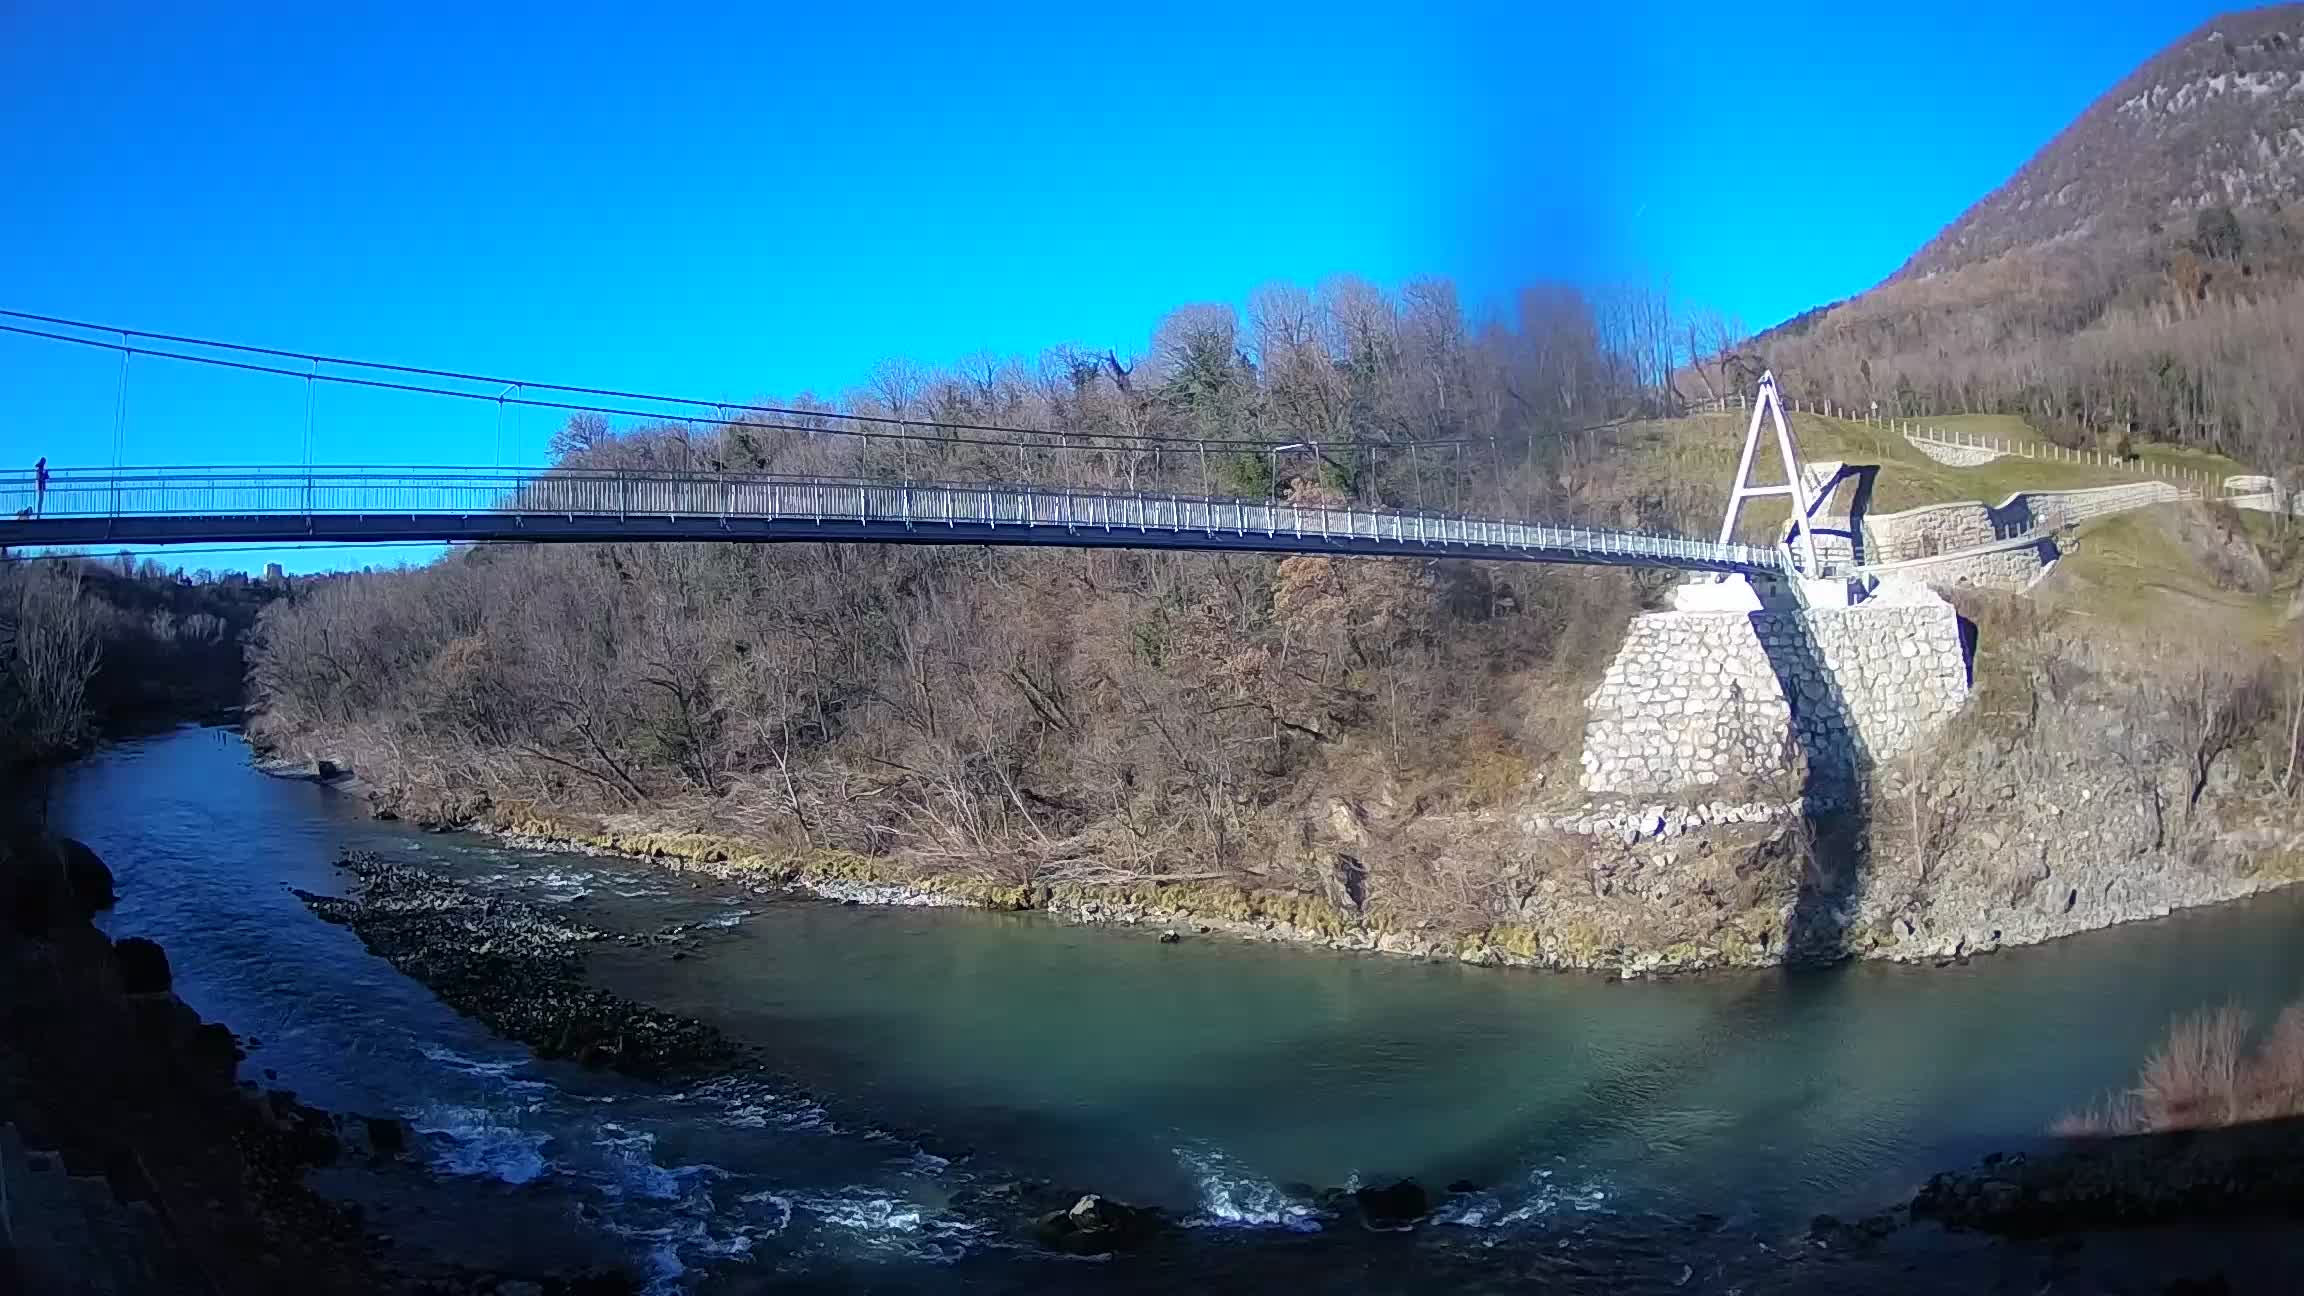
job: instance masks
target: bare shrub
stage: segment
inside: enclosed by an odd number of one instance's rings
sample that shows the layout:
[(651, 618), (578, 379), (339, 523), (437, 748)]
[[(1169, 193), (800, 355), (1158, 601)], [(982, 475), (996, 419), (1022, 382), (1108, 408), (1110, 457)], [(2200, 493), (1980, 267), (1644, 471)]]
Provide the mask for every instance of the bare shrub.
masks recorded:
[[(687, 828), (876, 855), (1007, 881), (1219, 878), (1321, 892), (1335, 873), (1289, 833), (1321, 799), (1366, 797), (1414, 816), (1433, 806), (1494, 806), (1573, 783), (1585, 693), (1658, 581), (1634, 572), (1469, 562), (917, 546), (670, 545), (474, 546), (419, 570), (310, 582), (264, 616), (251, 644), (255, 734), (310, 750), (357, 742), (356, 765), (409, 800), (468, 806), (487, 798), (581, 816), (675, 819)], [(1304, 505), (1356, 503), (1550, 518), (1560, 498), (1627, 520), (1698, 509), (1698, 472), (1671, 498), (1610, 476), (1627, 416), (1672, 410), (1676, 328), (1659, 293), (1551, 287), (1527, 294), (1514, 321), (1475, 328), (1445, 282), (1416, 282), (1396, 293), (1345, 279), (1258, 294), (1245, 321), (1225, 307), (1178, 311), (1139, 358), (1067, 347), (1027, 361), (976, 356), (944, 370), (893, 362), (837, 401), (792, 396), (776, 423), (630, 425), (576, 419), (554, 443), (564, 468), (703, 469), (875, 480), (1004, 480), (1163, 492), (1280, 494)], [(1470, 855), (1434, 862), (1371, 850), (1362, 891), (1470, 914), (1505, 912), (1504, 860)], [(1022, 447), (954, 428), (964, 422), (1056, 433)], [(869, 437), (836, 435), (835, 411), (888, 419)], [(1715, 354), (1736, 330), (1711, 322), (1702, 330)], [(1230, 446), (1179, 445), (1177, 437), (1227, 437)]]
[(2304, 1000), (2291, 1004), (2251, 1050), (2252, 1021), (2236, 1004), (2191, 1014), (2174, 1021), (2166, 1038), (2146, 1060), (2131, 1088), (2056, 1121), (2052, 1132), (2069, 1137), (2106, 1136), (2207, 1128), (2304, 1115)]
[(2230, 1005), (2178, 1020), (2159, 1049), (2146, 1060), (2133, 1093), (2141, 1117), (2154, 1129), (2179, 1129), (2232, 1123), (2242, 1112), (2243, 1047), (2250, 1025), (2246, 1013)]
[(2189, 804), (2197, 806), (2217, 762), (2274, 714), (2277, 690), (2262, 662), (2241, 670), (2219, 663), (2195, 663), (2177, 673), (2169, 695), (2170, 712), (2183, 737), (2189, 776)]
[(90, 730), (86, 692), (100, 660), (97, 605), (84, 594), (77, 566), (61, 562), (0, 568), (0, 741), (24, 756), (38, 757), (68, 751), (82, 743)]

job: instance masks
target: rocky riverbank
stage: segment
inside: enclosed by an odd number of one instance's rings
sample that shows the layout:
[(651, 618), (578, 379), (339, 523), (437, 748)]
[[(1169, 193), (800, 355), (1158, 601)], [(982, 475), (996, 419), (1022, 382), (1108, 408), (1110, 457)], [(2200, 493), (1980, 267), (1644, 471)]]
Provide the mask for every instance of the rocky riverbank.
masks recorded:
[[(1862, 958), (1931, 963), (2241, 899), (2304, 879), (2304, 817), (2265, 665), (2238, 666), (2122, 635), (2080, 636), (2056, 627), (2026, 600), (1980, 600), (1959, 609), (1975, 632), (1966, 700), (1921, 742), (1860, 743), (1822, 764), (1797, 749), (1750, 777), (1600, 796), (1578, 786), (1565, 761), (1575, 740), (1544, 730), (1407, 767), (1350, 726), (1306, 728), (1328, 752), (1316, 765), (1213, 810), (1222, 832), (1182, 831), (1182, 810), (1143, 823), (1091, 794), (1013, 787), (998, 795), (1000, 826), (955, 833), (938, 818), (941, 793), (836, 744), (812, 754), (807, 777), (755, 769), (709, 791), (668, 775), (608, 793), (505, 750), (470, 746), (396, 716), (350, 717), (324, 733), (261, 717), (255, 741), (300, 768), (350, 770), (376, 813), (432, 826), (495, 830), (540, 844), (606, 849), (865, 903), (954, 903), (1043, 910), (1066, 918), (1492, 965), (1647, 974)], [(1546, 678), (1522, 705), (1563, 717), (1588, 711), (1592, 699)], [(1699, 699), (1648, 698), (1678, 723)]]
[(2073, 1140), (2042, 1156), (1993, 1156), (1973, 1169), (1935, 1175), (1910, 1204), (1912, 1217), (2005, 1236), (2028, 1237), (2093, 1230), (2277, 1221), (2288, 1229), (2304, 1218), (2304, 1119), (2293, 1118), (2182, 1132)]
[(0, 998), (0, 1289), (92, 1293), (466, 1293), (519, 1291), (594, 1296), (637, 1289), (628, 1276), (610, 1273), (507, 1273), (458, 1257), (416, 1251), (369, 1228), (359, 1208), (322, 1195), (305, 1182), (315, 1170), (405, 1175), (410, 1133), (394, 1115), (330, 1114), (239, 1078), (240, 1042), (226, 1026), (203, 1020), (173, 992), (171, 967), (161, 946), (138, 937), (112, 942), (90, 919), (113, 902), (110, 870), (79, 843), (22, 834), (0, 843)]
[(348, 899), (296, 892), (322, 920), (347, 925), (367, 947), (458, 1009), (482, 1020), (497, 1034), (526, 1043), (544, 1058), (565, 1058), (647, 1079), (698, 1078), (724, 1072), (743, 1060), (743, 1052), (708, 1025), (619, 998), (581, 980), (582, 948), (610, 936), (507, 897), (481, 894), (429, 870), (355, 853), (338, 862), (356, 884)]
[[(2068, 775), (2094, 813), (2070, 818), (2053, 802), (2023, 813), (2011, 784), (1962, 791), (1990, 799), (1990, 813), (1963, 816), (1924, 868), (1898, 845), (1907, 826), (1850, 810), (1803, 817), (1795, 803), (1726, 816), (1662, 806), (1591, 806), (1573, 816), (1523, 815), (1508, 827), (1539, 846), (1566, 839), (1581, 868), (1521, 871), (1518, 919), (1468, 926), (1353, 909), (1328, 895), (1218, 880), (1013, 884), (973, 874), (921, 869), (902, 858), (787, 851), (729, 835), (667, 829), (648, 812), (617, 816), (558, 815), (532, 805), (468, 804), (456, 826), (489, 833), (521, 848), (610, 855), (849, 903), (1033, 909), (1072, 921), (1508, 967), (1644, 976), (1861, 958), (1932, 964), (2250, 897), (2297, 881), (2300, 840), (2271, 820), (2236, 814), (2229, 829), (2212, 820), (2213, 802), (2184, 839), (2132, 840), (2134, 801), (2092, 788), (2078, 760)], [(1371, 815), (1339, 812), (1336, 847), (1363, 850), (1379, 844), (1387, 829)], [(1503, 824), (1487, 815), (1458, 836), (1492, 836)]]
[[(989, 1149), (954, 1176), (950, 1206), (986, 1244), (955, 1261), (954, 1285), (997, 1292), (1055, 1286), (1116, 1293), (1170, 1290), (1350, 1290), (1439, 1284), (1452, 1290), (1516, 1290), (1537, 1279), (1530, 1267), (1552, 1264), (1562, 1290), (1810, 1292), (1851, 1290), (2038, 1291), (2043, 1273), (2120, 1273), (2095, 1257), (2119, 1255), (2134, 1239), (2088, 1240), (2084, 1271), (2060, 1255), (2069, 1239), (1959, 1241), (1925, 1218), (1911, 1224), (1902, 1213), (1758, 1237), (1717, 1219), (1603, 1211), (1573, 1220), (1571, 1246), (1532, 1219), (1508, 1234), (1486, 1232), (1516, 1185), (1376, 1183), (1351, 1189), (1275, 1184), (1282, 1223), (1248, 1235), (1181, 1205), (1164, 1212), (1111, 1200), (1092, 1172), (1065, 1186), (999, 1179), (1000, 1151)], [(317, 1184), (325, 1196), (282, 1188), (283, 1228), (315, 1255), (281, 1252), (280, 1270), (231, 1269), (211, 1287), (218, 1291), (573, 1292), (614, 1278), (488, 1271), (484, 1250), (518, 1218), (537, 1223), (531, 1188), (507, 1194), (503, 1182), (447, 1182), (422, 1222), (405, 1194), (432, 1179), (422, 1166), (434, 1137), (383, 1118), (332, 1117), (232, 1080), (233, 1103), (250, 1107), (282, 1150), (257, 1164), (285, 1166), (264, 1183)], [(666, 964), (690, 938), (663, 927), (624, 936), (553, 916), (570, 908), (485, 905), (494, 873), (470, 884), (361, 857), (345, 874), (352, 907), (372, 900), (403, 946), (498, 951), (554, 974), (575, 976), (607, 941), (647, 946), (644, 958), (615, 960), (669, 971), (673, 980), (728, 959), (725, 934), (704, 936), (703, 964)], [(170, 982), (165, 955), (147, 942), (123, 940), (106, 953), (114, 976), (140, 996)], [(227, 1153), (191, 1167), (138, 1149), (160, 1193), (205, 1192)], [(348, 1177), (391, 1178), (392, 1213), (372, 1194), (367, 1215), (329, 1200)], [(46, 869), (98, 897), (109, 889), (88, 855), (57, 849)], [(164, 1255), (108, 1233), (85, 1233), (50, 1254)], [(21, 1180), (43, 1172), (20, 1172), (9, 1186), (19, 1228), (55, 1232), (26, 1203), (57, 1198), (20, 1191)], [(481, 1251), (459, 1264), (415, 1253), (409, 1238)], [(2194, 1247), (2189, 1260), (2154, 1261), (2176, 1279), (2209, 1275)], [(338, 1276), (316, 1271), (338, 1251), (370, 1259)], [(704, 1089), (751, 1082), (755, 1068), (741, 1061)], [(102, 1091), (105, 1080), (60, 1072), (73, 1093)], [(792, 1281), (824, 1291), (856, 1289), (813, 1272)], [(725, 1276), (768, 1275), (766, 1248), (751, 1267), (738, 1263)], [(66, 1198), (95, 1184), (113, 1202), (110, 1181), (70, 1178)], [(205, 1118), (171, 1111), (161, 1118), (190, 1130)], [(1, 1133), (0, 1166), (25, 1164)], [(339, 1223), (288, 1213), (316, 1203)], [(1087, 1266), (1031, 1252), (1111, 1260)], [(318, 929), (291, 905), (284, 923)], [(313, 931), (330, 946), (347, 946), (337, 932)], [(123, 1281), (98, 1290), (155, 1290)], [(333, 1168), (309, 1177), (310, 1165), (333, 1158)], [(1986, 1271), (2027, 1285), (1977, 1280)], [(602, 1231), (599, 1218), (570, 1227)], [(544, 982), (555, 1004), (563, 987)]]
[[(730, 1086), (765, 1085), (787, 1098), (798, 1092), (705, 1024), (607, 993), (583, 982), (584, 951), (603, 943), (671, 947), (676, 958), (686, 955), (687, 933), (673, 929), (643, 934), (610, 933), (428, 869), (354, 853), (338, 862), (353, 884), (346, 898), (297, 893), (318, 917), (348, 926), (368, 948), (496, 1032), (528, 1043), (540, 1053), (656, 1080), (710, 1080), (719, 1093), (735, 1093)], [(1031, 1180), (992, 1180), (964, 1189), (954, 1203), (1019, 1244), (1082, 1258), (1151, 1251), (1172, 1257), (1192, 1253), (1183, 1219), (1154, 1208), (1124, 1203), (1085, 1188)], [(1449, 1198), (1436, 1197), (1411, 1180), (1376, 1187), (1302, 1188), (1308, 1211), (1329, 1223), (1378, 1232), (1411, 1230), (1447, 1201), (1479, 1190), (1469, 1183), (1452, 1184)], [(929, 1149), (933, 1137), (876, 1126), (878, 1133)], [(828, 882), (827, 895), (849, 890)]]

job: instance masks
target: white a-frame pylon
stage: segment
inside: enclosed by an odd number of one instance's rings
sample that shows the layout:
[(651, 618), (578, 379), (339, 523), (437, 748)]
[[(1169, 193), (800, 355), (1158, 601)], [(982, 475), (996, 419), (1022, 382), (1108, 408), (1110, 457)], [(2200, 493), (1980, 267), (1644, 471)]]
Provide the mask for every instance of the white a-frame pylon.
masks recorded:
[[(1811, 506), (1797, 445), (1786, 418), (1771, 370), (1761, 377), (1737, 471), (1730, 493), (1719, 538), (1722, 544), (1733, 542), (1744, 501), (1755, 497), (1786, 496), (1791, 500), (1794, 527), (1799, 543), (1799, 558), (1803, 573), (1814, 578), (1818, 573), (1811, 528)], [(1771, 417), (1785, 476), (1784, 485), (1751, 486), (1751, 471), (1761, 434), (1763, 416)]]

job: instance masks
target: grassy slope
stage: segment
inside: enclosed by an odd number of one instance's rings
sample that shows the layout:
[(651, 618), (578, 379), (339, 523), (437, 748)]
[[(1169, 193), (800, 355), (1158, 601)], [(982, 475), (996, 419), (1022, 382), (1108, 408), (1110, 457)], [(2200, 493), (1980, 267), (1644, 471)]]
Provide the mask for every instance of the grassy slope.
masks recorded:
[[(2172, 632), (2214, 627), (2216, 633), (2258, 640), (2276, 629), (2298, 578), (2291, 565), (2275, 564), (2273, 588), (2255, 592), (2224, 588), (2163, 509), (2103, 518), (2081, 527), (2040, 596), (2063, 617), (2095, 617)], [(1997, 503), (2017, 491), (2086, 488), (2150, 479), (2132, 467), (2106, 467), (2048, 459), (2005, 457), (1977, 467), (1952, 467), (1921, 455), (1898, 431), (1840, 419), (1797, 413), (1790, 420), (1804, 460), (1878, 465), (1870, 508), (1875, 514), (1968, 499)], [(1708, 534), (1716, 525), (1746, 425), (1745, 415), (1708, 415), (1623, 428), (1618, 486), (1671, 502), (1689, 531)], [(2173, 446), (2140, 445), (2137, 457), (2150, 463), (2205, 472), (2214, 480), (2250, 470), (2221, 456)], [(1926, 420), (1931, 428), (2036, 444), (2043, 438), (2013, 416), (1967, 415)], [(1779, 536), (1789, 509), (1773, 499), (1748, 505), (1738, 535), (1764, 544)], [(2268, 553), (2285, 547), (2276, 520), (2262, 514), (2237, 514), (2238, 525)], [(1771, 442), (1755, 463), (1755, 482), (1782, 481)]]
[[(1900, 431), (1834, 418), (1796, 413), (1790, 421), (1804, 459), (1880, 466), (1872, 509), (1881, 513), (1930, 504), (1982, 498), (1994, 503), (2019, 490), (2085, 488), (2148, 480), (2151, 475), (2134, 467), (2104, 467), (2058, 460), (2006, 456), (1978, 467), (1951, 467), (1929, 458), (1907, 443)], [(1742, 415), (1708, 415), (1635, 425), (1625, 430), (1625, 444), (1639, 457), (1649, 460), (1648, 473), (1715, 473), (1719, 495), (1732, 475), (1746, 424)], [(1928, 420), (1928, 426), (1949, 433), (1967, 433), (2038, 445), (2043, 440), (2019, 419), (2010, 416), (1970, 415)], [(2138, 458), (2148, 464), (2207, 472), (2215, 479), (2249, 470), (2221, 456), (2172, 446), (2148, 445), (2138, 448)], [(1771, 441), (1756, 462), (1755, 481), (1781, 481)]]
[[(2020, 490), (2073, 489), (2120, 484), (2148, 479), (2142, 471), (2008, 456), (1978, 467), (1960, 468), (1939, 463), (1910, 446), (1899, 432), (1834, 418), (1797, 413), (1790, 420), (1803, 460), (1878, 466), (1870, 511), (1885, 514), (1923, 505), (1981, 499), (1995, 503)], [(1685, 525), (1697, 531), (1711, 531), (1733, 475), (1746, 424), (1741, 415), (1705, 415), (1691, 418), (1638, 424), (1622, 429), (1617, 444), (1623, 456), (1622, 485), (1637, 493), (1675, 501)], [(1778, 536), (1789, 513), (1785, 504), (1763, 499), (1748, 506), (1739, 529), (1739, 538), (1764, 543)], [(1931, 426), (2036, 442), (2037, 438), (2018, 421), (1991, 415), (1935, 420)], [(1755, 462), (1754, 481), (1761, 485), (1783, 480), (1771, 439)]]
[[(1893, 512), (1921, 505), (1975, 499), (1996, 503), (2019, 491), (2087, 488), (2151, 480), (2151, 474), (2136, 467), (2103, 466), (2050, 459), (2005, 456), (1974, 468), (1944, 465), (1912, 448), (1901, 432), (1833, 419), (1802, 417), (1802, 450), (1807, 457), (1881, 466), (1872, 504), (1873, 512)], [(2022, 421), (2011, 417), (1979, 415), (1930, 420), (1929, 426), (1947, 432), (1990, 436), (2021, 444), (2045, 444)], [(2210, 457), (2194, 457), (2168, 447), (2152, 447), (2139, 453), (2140, 459), (2192, 468), (2211, 468)]]
[(2296, 592), (2298, 573), (2293, 559), (2285, 560), (2295, 540), (2271, 515), (2235, 512), (2230, 519), (2255, 546), (2273, 560), (2270, 587), (2251, 591), (2217, 579), (2196, 545), (2188, 542), (2171, 510), (2151, 509), (2099, 519), (2078, 529), (2054, 571), (2039, 589), (2040, 601), (2062, 619), (2111, 621), (2203, 647), (2260, 643), (2282, 631), (2285, 611)]

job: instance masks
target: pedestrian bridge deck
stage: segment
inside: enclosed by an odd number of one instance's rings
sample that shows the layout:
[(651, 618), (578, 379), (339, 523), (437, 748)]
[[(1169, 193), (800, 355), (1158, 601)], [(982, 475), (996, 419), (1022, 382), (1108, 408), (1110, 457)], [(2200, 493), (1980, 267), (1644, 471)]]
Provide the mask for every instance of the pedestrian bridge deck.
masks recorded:
[(1384, 555), (1432, 555), (1772, 574), (1783, 570), (1777, 549), (1620, 530), (1445, 514), (1187, 495), (996, 484), (910, 483), (703, 472), (375, 467), (168, 467), (117, 470), (56, 470), (42, 493), (30, 473), (0, 475), (0, 546), (149, 545), (211, 541), (441, 542), (786, 541), (1022, 545)]

